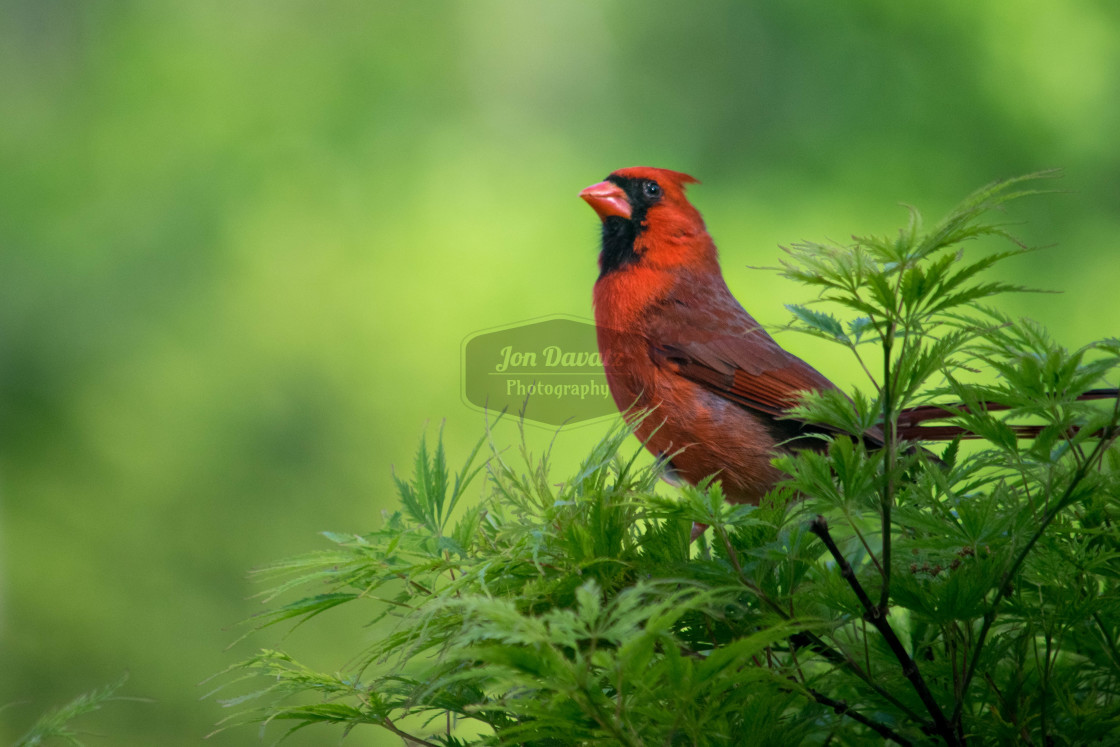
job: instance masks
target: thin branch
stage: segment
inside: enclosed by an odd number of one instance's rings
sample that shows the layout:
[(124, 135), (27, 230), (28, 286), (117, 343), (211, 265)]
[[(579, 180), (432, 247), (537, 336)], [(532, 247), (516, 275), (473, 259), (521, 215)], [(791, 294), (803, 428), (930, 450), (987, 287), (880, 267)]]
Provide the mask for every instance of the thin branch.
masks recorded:
[(853, 569), (839, 550), (828, 529), (827, 522), (823, 516), (818, 515), (810, 524), (810, 531), (821, 539), (841, 569), (841, 574), (850, 585), (866, 612), (866, 619), (872, 623), (881, 634), (900, 664), (904, 675), (911, 683), (933, 720), (934, 731), (950, 745), (957, 745), (961, 743), (921, 675), (916, 663), (909, 655), (886, 619), (885, 610), (874, 605), (856, 577)]
[(818, 702), (833, 709), (837, 714), (846, 716), (870, 728), (884, 738), (894, 741), (901, 745), (908, 746), (914, 743), (902, 736), (889, 727), (873, 720), (854, 710), (844, 700), (835, 700), (811, 688), (807, 688), (810, 695)]
[(879, 616), (885, 615), (888, 607), (890, 590), (892, 545), (891, 528), (891, 519), (894, 494), (894, 469), (898, 436), (897, 419), (894, 415), (895, 408), (892, 399), (895, 395), (895, 388), (892, 381), (891, 356), (896, 323), (892, 321), (883, 342), (884, 354), (884, 379), (882, 393), (882, 407), (884, 446), (884, 477), (881, 500), (881, 511), (882, 563), (881, 572), (883, 581), (879, 605)]
[(1114, 666), (1120, 668), (1120, 652), (1118, 652), (1115, 640), (1110, 636), (1100, 616), (1099, 612), (1095, 611), (1091, 613), (1092, 618), (1101, 634), (1101, 638), (1112, 661)]
[(885, 576), (882, 566), (872, 550), (869, 544), (855, 521), (846, 516), (845, 518), (849, 518), (847, 523), (852, 529), (867, 553), (870, 559), (880, 574)]
[[(860, 354), (859, 354), (856, 343), (852, 343), (849, 347), (864, 372), (868, 377), (877, 393), (881, 393), (881, 388)], [(858, 299), (858, 294), (855, 295)]]
[[(868, 672), (863, 671), (855, 660), (845, 653), (830, 646), (819, 635), (804, 630), (791, 636), (791, 643), (794, 647), (803, 646), (810, 648), (832, 663), (844, 666), (885, 700), (916, 721), (925, 723), (921, 717), (873, 679)], [(735, 550), (724, 527), (716, 523), (712, 528), (724, 545), (731, 563), (742, 583), (782, 619), (788, 621), (793, 619), (793, 615), (787, 612), (750, 579), (745, 575)]]
[(873, 679), (868, 672), (863, 671), (857, 662), (841, 650), (829, 646), (825, 641), (815, 634), (808, 631), (802, 631), (790, 637), (790, 641), (794, 649), (801, 647), (809, 648), (830, 662), (839, 666), (843, 666), (850, 671), (888, 703), (892, 705), (909, 718), (922, 725), (922, 729), (933, 726), (930, 723), (888, 691)]
[(414, 743), (423, 747), (442, 747), (439, 745), (403, 731), (396, 726), (387, 716), (380, 722), (382, 726), (408, 742)]
[(1117, 422), (1120, 415), (1120, 399), (1114, 407), (1113, 420), (1106, 426), (1089, 459), (1080, 464), (1062, 495), (1044, 515), (1035, 532), (1014, 559), (1008, 570), (1003, 576), (989, 610), (985, 613), (984, 618), (961, 690), (961, 694), (956, 703), (952, 717), (953, 723), (958, 724), (962, 712), (966, 694), (980, 659), (980, 655), (996, 616), (996, 612), (1000, 604), (1009, 593), (1020, 567), (1050, 524), (1072, 499), (1078, 486), (1087, 476), (1090, 468), (1096, 459), (1112, 442), (1116, 436)]

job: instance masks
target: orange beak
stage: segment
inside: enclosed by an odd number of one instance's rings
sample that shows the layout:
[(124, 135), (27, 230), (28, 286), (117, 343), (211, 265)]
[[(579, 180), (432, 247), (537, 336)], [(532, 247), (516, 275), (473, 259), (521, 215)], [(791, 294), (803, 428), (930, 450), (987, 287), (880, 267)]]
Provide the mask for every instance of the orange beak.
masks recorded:
[(628, 220), (631, 216), (631, 207), (625, 192), (618, 186), (606, 180), (592, 185), (582, 190), (579, 195), (592, 207), (602, 220), (606, 220), (609, 216), (617, 216)]

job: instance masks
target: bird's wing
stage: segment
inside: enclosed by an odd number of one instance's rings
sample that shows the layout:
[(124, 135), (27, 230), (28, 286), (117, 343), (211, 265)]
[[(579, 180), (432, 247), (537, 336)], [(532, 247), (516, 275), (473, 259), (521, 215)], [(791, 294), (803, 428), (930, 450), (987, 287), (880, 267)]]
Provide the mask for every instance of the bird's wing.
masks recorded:
[(782, 349), (759, 328), (756, 333), (736, 336), (715, 336), (699, 341), (650, 341), (650, 355), (655, 362), (723, 397), (744, 407), (774, 417), (783, 415), (785, 411), (797, 404), (803, 392), (836, 388), (828, 379), (802, 360)]
[[(788, 409), (798, 403), (802, 391), (837, 389), (835, 385), (810, 365), (779, 347), (760, 327), (755, 331), (733, 336), (712, 336), (700, 341), (678, 342), (649, 342), (650, 356), (658, 365), (669, 368), (679, 375), (732, 402), (759, 413), (798, 422), (787, 415)], [(959, 425), (928, 425), (927, 421), (944, 419), (969, 410), (964, 404), (915, 406), (899, 412), (898, 436), (907, 441), (930, 441), (979, 438), (976, 434)], [(1087, 391), (1076, 398), (1080, 401), (1120, 398), (1120, 390), (1107, 388)], [(1036, 438), (1043, 429), (1042, 425), (1008, 424), (1019, 438)], [(871, 447), (881, 446), (884, 441), (881, 429), (877, 426), (864, 433), (863, 440)], [(835, 429), (821, 424), (804, 424), (802, 432), (835, 433)], [(1009, 406), (985, 401), (980, 407), (989, 411), (1006, 410)]]
[[(798, 404), (803, 392), (838, 389), (833, 383), (809, 364), (785, 350), (727, 294), (725, 302), (709, 298), (705, 304), (673, 303), (672, 313), (652, 320), (646, 331), (649, 355), (655, 364), (699, 385), (711, 393), (775, 421), (782, 420), (787, 426), (774, 425), (789, 433), (836, 432), (832, 428), (819, 424), (804, 423), (788, 416), (788, 410)], [(870, 445), (881, 444), (882, 437), (876, 427), (864, 435)]]

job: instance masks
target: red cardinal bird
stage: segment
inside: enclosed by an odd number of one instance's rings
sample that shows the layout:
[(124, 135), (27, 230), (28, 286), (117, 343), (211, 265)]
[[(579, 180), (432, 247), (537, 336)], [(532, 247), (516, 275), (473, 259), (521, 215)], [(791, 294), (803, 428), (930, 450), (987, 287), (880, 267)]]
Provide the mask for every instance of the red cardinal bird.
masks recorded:
[[(600, 271), (593, 295), (599, 347), (610, 389), (620, 411), (635, 415), (654, 407), (651, 415), (638, 422), (636, 434), (656, 456), (671, 456), (668, 478), (680, 478), (692, 484), (716, 474), (729, 501), (756, 504), (782, 475), (770, 462), (776, 453), (801, 446), (820, 447), (819, 439), (797, 438), (822, 429), (780, 416), (807, 390), (836, 389), (835, 385), (808, 364), (782, 349), (733, 297), (722, 276), (714, 244), (698, 211), (685, 199), (685, 186), (698, 180), (680, 172), (638, 166), (620, 170), (579, 193), (603, 220)], [(911, 439), (950, 438), (967, 434), (958, 426), (922, 426), (924, 420), (945, 417), (950, 412), (932, 405), (905, 411), (900, 418), (900, 437)], [(881, 445), (883, 436), (876, 428), (863, 435), (868, 444)], [(1115, 389), (1086, 392), (1085, 399), (1116, 396)], [(1032, 435), (1032, 426), (1020, 426), (1020, 435)]]

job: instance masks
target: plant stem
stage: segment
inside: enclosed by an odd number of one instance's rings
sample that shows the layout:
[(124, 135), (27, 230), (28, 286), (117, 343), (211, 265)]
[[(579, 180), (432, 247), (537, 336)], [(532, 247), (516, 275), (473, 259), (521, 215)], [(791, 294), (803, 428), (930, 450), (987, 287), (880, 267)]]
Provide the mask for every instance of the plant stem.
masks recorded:
[(881, 500), (881, 528), (882, 546), (881, 553), (882, 561), (881, 572), (883, 581), (879, 605), (879, 614), (885, 616), (888, 611), (891, 575), (891, 518), (894, 493), (893, 475), (896, 456), (897, 426), (893, 414), (895, 409), (893, 401), (894, 391), (891, 361), (895, 325), (892, 321), (883, 340), (884, 356), (884, 377), (882, 395), (884, 450), (884, 479)]
[[(961, 694), (953, 710), (952, 721), (959, 727), (965, 696), (976, 670), (984, 644), (996, 617), (996, 611), (1002, 601), (1010, 592), (1013, 580), (1024, 561), (1053, 520), (1070, 502), (1078, 486), (1085, 478), (1094, 461), (1114, 439), (1117, 422), (1114, 410), (1114, 419), (1105, 429), (1089, 459), (1083, 461), (1074, 472), (1073, 477), (1059, 500), (1053, 503), (1040, 522), (1037, 529), (1013, 560), (1012, 564), (1002, 578), (990, 608), (985, 614), (983, 623), (970, 659), (969, 666), (961, 687)], [(1120, 400), (1116, 406), (1120, 407)]]
[(435, 743), (423, 739), (403, 731), (396, 726), (393, 721), (386, 717), (381, 721), (381, 725), (388, 730), (392, 732), (406, 741), (425, 747), (441, 747)]
[(877, 722), (850, 708), (845, 701), (833, 699), (809, 687), (808, 691), (816, 701), (831, 708), (838, 714), (846, 716), (870, 728), (885, 738), (906, 746), (914, 744), (887, 726)]
[(909, 655), (888, 622), (883, 609), (875, 606), (855, 576), (855, 572), (839, 550), (828, 529), (827, 521), (819, 515), (810, 523), (810, 530), (821, 539), (841, 569), (841, 574), (850, 585), (866, 612), (866, 617), (877, 629), (883, 637), (901, 665), (903, 673), (911, 683), (932, 718), (935, 732), (950, 745), (957, 745), (961, 743), (921, 675), (916, 663)]
[[(806, 640), (809, 647), (834, 664), (843, 665), (884, 699), (916, 721), (923, 721), (917, 714), (873, 680), (869, 672), (864, 672), (855, 660), (846, 654), (831, 647), (815, 633), (805, 630), (791, 636), (791, 645), (798, 646), (797, 639)], [(788, 613), (759, 587), (745, 575), (735, 550), (724, 527), (718, 523), (711, 526), (723, 544), (733, 567), (743, 584), (783, 620), (793, 620), (793, 615)]]

